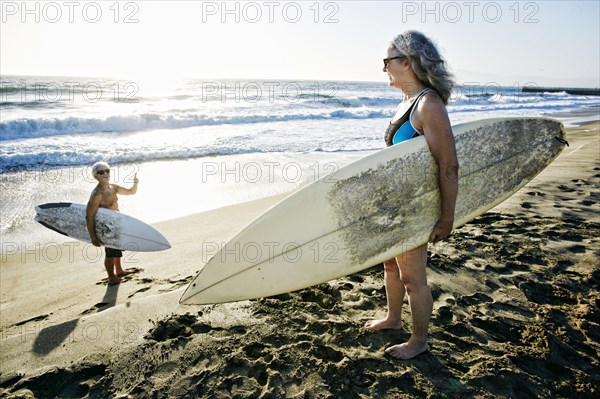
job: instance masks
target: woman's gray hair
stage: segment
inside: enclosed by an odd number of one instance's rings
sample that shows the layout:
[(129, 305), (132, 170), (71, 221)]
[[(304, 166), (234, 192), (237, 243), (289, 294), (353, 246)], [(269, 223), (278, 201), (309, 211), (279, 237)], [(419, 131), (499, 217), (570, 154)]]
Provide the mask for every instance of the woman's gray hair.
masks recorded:
[(436, 47), (432, 41), (420, 32), (412, 30), (408, 30), (396, 36), (389, 45), (394, 48), (402, 55), (408, 56), (410, 60), (412, 69), (419, 80), (428, 87), (434, 89), (440, 96), (445, 105), (447, 104), (454, 86), (454, 77), (448, 70), (445, 63)]

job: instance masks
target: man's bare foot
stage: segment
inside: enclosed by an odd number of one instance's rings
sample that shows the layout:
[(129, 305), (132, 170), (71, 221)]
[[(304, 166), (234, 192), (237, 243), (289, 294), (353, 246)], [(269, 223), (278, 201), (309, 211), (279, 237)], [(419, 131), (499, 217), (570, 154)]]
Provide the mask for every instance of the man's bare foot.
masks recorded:
[(114, 277), (109, 277), (108, 281), (108, 285), (113, 285), (120, 284), (121, 282), (121, 278), (116, 276), (112, 276)]
[(402, 344), (392, 346), (386, 349), (385, 353), (397, 359), (404, 360), (412, 359), (418, 355), (425, 352), (429, 350), (428, 343), (412, 345), (407, 342)]
[(144, 271), (145, 270), (141, 268), (131, 267), (133, 268), (121, 269), (118, 273), (116, 269), (115, 271), (115, 275), (119, 277), (123, 277), (132, 274), (139, 273)]
[(365, 329), (370, 331), (391, 330), (402, 330), (402, 321), (391, 321), (386, 318), (385, 319), (371, 320), (367, 321), (363, 327)]

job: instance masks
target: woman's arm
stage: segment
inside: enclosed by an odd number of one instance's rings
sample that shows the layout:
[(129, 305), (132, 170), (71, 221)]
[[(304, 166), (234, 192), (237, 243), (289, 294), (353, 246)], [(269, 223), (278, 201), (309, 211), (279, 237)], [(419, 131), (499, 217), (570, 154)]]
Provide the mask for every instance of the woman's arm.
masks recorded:
[(434, 243), (444, 239), (449, 235), (453, 227), (455, 207), (458, 190), (458, 170), (459, 166), (456, 154), (454, 137), (452, 131), (446, 108), (441, 99), (435, 92), (427, 94), (419, 104), (415, 114), (415, 124), (420, 125), (432, 154), (438, 166), (438, 178), (441, 200), (441, 214), (431, 234), (429, 241)]

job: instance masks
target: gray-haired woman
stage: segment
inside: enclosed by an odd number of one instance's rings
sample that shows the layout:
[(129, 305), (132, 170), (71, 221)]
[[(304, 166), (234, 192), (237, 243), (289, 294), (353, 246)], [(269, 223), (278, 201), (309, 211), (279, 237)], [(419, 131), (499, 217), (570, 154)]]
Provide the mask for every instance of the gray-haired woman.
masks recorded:
[[(407, 31), (395, 37), (388, 47), (383, 70), (388, 74), (390, 86), (401, 90), (404, 97), (384, 136), (388, 147), (423, 134), (439, 169), (438, 177), (441, 200), (441, 209), (440, 216), (428, 240), (433, 243), (444, 239), (449, 235), (453, 227), (455, 205), (458, 189), (458, 164), (453, 136), (446, 108), (453, 85), (453, 80), (435, 45), (422, 33), (414, 31)], [(368, 321), (365, 325), (366, 329), (374, 331), (385, 329), (402, 329), (401, 311), (405, 293), (408, 296), (412, 319), (412, 334), (407, 342), (387, 348), (386, 353), (398, 359), (410, 359), (428, 350), (427, 332), (433, 306), (433, 299), (427, 283), (426, 271), (427, 257), (427, 244), (384, 262), (384, 278), (386, 290), (388, 311), (387, 316), (383, 319)]]

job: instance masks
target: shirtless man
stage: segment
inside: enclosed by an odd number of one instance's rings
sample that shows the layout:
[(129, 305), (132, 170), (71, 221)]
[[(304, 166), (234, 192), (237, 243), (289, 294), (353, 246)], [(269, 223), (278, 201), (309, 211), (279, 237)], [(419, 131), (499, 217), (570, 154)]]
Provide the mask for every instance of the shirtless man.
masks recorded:
[[(92, 166), (92, 173), (98, 184), (94, 189), (87, 204), (86, 217), (87, 228), (93, 245), (101, 247), (102, 243), (97, 237), (95, 229), (95, 218), (97, 211), (100, 207), (118, 211), (118, 199), (117, 194), (126, 195), (132, 195), (137, 192), (138, 180), (136, 174), (134, 177), (134, 184), (129, 190), (116, 184), (110, 184), (110, 168), (108, 164), (104, 162), (98, 162)], [(121, 263), (122, 251), (105, 247), (105, 267), (108, 274), (108, 280), (109, 284), (117, 284), (121, 282), (121, 277), (125, 274), (122, 268)]]

